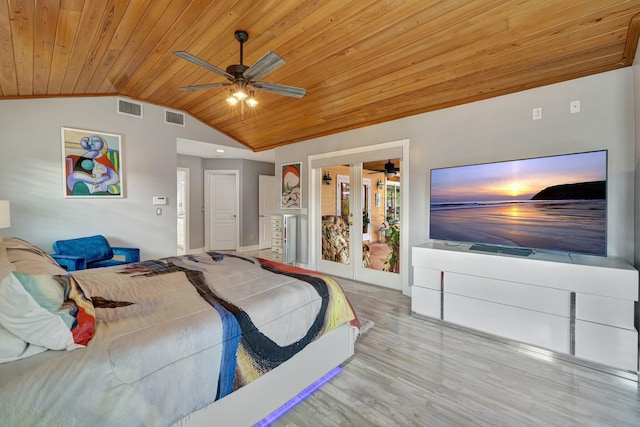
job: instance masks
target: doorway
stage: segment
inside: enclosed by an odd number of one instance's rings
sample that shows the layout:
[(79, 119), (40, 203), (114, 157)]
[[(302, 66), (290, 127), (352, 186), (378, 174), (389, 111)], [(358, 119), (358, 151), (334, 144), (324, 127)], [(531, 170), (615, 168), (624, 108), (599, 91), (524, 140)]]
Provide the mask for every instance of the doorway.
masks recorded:
[[(313, 171), (317, 175), (323, 177), (316, 186), (316, 195), (318, 193), (320, 226), (315, 239), (317, 270), (339, 276), (399, 289), (402, 285), (401, 273), (399, 261), (401, 257), (399, 241), (400, 221), (395, 218), (387, 218), (387, 212), (392, 205), (399, 218), (401, 214), (399, 199), (388, 200), (386, 186), (390, 179), (398, 180), (391, 186), (400, 188), (400, 158), (386, 159), (346, 164), (328, 164)], [(393, 172), (387, 172), (384, 168), (387, 163), (393, 164)]]
[(259, 249), (266, 249), (271, 247), (271, 238), (272, 234), (271, 225), (271, 216), (276, 212), (275, 193), (275, 176), (259, 175)]
[(189, 192), (190, 172), (189, 168), (183, 168), (179, 167), (177, 170), (177, 194), (176, 198), (177, 202), (177, 255), (183, 255), (189, 253)]
[[(310, 268), (330, 274), (400, 290), (406, 295), (411, 295), (409, 280), (409, 230), (401, 225), (409, 223), (408, 202), (408, 192), (401, 189), (409, 187), (409, 140), (401, 140), (313, 155), (309, 156), (310, 197), (309, 202), (309, 258)], [(337, 174), (349, 176), (349, 215), (346, 220), (330, 209), (336, 209)], [(367, 246), (376, 244), (393, 245), (394, 255), (390, 260), (388, 255), (384, 256), (385, 269), (380, 270), (366, 266)], [(350, 250), (338, 253), (346, 263), (326, 259), (327, 251), (331, 250), (323, 236), (340, 232)], [(385, 197), (387, 189), (385, 185), (393, 181), (395, 199), (398, 216), (391, 225), (385, 221), (388, 201)], [(369, 202), (364, 196), (365, 192), (364, 179), (371, 179)], [(363, 229), (368, 219), (369, 243), (363, 240)], [(370, 215), (367, 219), (362, 209), (371, 203)], [(343, 227), (342, 231), (330, 225), (332, 218)], [(334, 167), (340, 168), (335, 175), (329, 169)]]
[(239, 241), (239, 170), (204, 170), (205, 204), (205, 249), (210, 250), (237, 250)]

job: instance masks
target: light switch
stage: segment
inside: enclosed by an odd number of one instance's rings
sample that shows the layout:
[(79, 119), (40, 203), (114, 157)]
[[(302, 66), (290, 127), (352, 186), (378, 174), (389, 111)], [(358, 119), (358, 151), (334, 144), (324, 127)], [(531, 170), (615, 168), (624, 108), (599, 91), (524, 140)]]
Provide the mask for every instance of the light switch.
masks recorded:
[(158, 207), (157, 209), (156, 207), (156, 215), (162, 215), (162, 208)]
[(540, 107), (536, 107), (538, 108), (534, 108), (532, 112), (532, 119), (535, 120), (540, 120), (542, 117), (542, 108)]

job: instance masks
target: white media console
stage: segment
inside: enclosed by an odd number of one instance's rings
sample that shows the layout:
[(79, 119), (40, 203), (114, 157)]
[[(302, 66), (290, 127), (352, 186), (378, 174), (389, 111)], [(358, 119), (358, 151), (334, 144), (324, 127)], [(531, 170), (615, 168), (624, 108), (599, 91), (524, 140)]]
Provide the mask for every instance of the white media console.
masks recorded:
[(637, 381), (638, 365), (638, 333), (634, 324), (636, 304), (639, 292), (638, 271), (628, 263), (620, 259), (594, 256), (553, 254), (536, 252), (528, 256), (516, 256), (470, 250), (468, 243), (452, 246), (436, 242), (431, 242), (412, 248), (413, 281), (412, 294), (412, 312), (535, 346), (579, 359), (631, 373)]

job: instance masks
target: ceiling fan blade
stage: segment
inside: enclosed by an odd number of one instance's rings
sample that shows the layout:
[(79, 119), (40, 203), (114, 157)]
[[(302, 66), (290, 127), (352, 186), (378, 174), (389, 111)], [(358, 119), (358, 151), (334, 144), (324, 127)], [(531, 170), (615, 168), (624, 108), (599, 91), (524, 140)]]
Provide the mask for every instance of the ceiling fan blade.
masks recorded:
[(174, 51), (173, 53), (178, 56), (191, 62), (206, 69), (211, 71), (224, 77), (233, 82), (234, 77), (230, 74), (215, 66), (185, 51)]
[(284, 59), (272, 52), (268, 52), (256, 62), (243, 72), (243, 77), (249, 81), (255, 81), (268, 74), (285, 63)]
[(302, 98), (306, 93), (306, 89), (299, 88), (291, 86), (261, 82), (256, 82), (251, 84), (258, 89), (263, 91), (275, 93), (281, 95), (288, 96), (296, 98)]
[(218, 87), (228, 86), (232, 85), (232, 83), (224, 82), (220, 83), (206, 84), (201, 85), (197, 85), (182, 87), (179, 89), (186, 91), (193, 91)]

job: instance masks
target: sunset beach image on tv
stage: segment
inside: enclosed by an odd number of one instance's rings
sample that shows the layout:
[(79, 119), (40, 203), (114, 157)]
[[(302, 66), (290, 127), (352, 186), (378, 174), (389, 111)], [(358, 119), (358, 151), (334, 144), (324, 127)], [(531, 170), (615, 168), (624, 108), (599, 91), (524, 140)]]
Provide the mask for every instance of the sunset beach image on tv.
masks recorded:
[(437, 240), (484, 244), (606, 256), (606, 213), (607, 150), (465, 166), (436, 169), (431, 170), (430, 215), (430, 239)]

